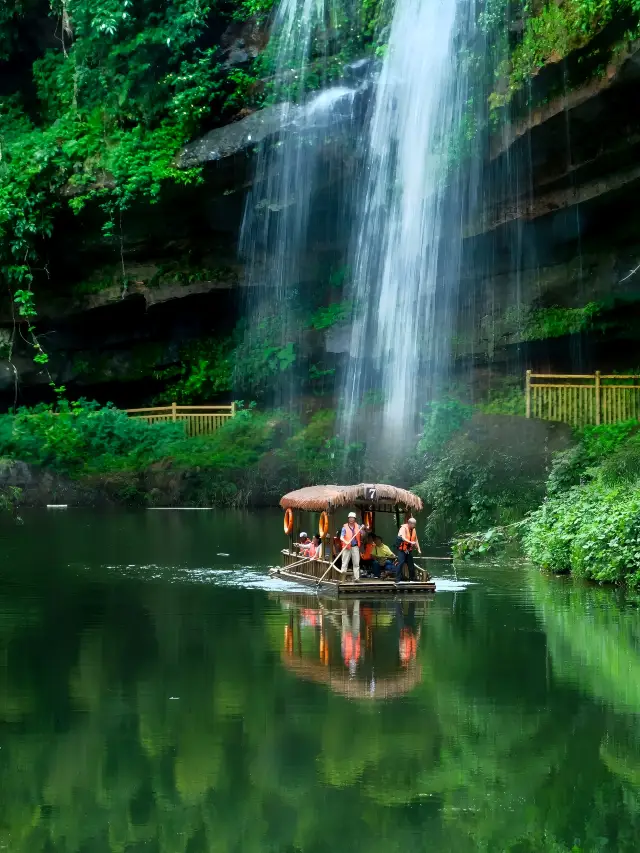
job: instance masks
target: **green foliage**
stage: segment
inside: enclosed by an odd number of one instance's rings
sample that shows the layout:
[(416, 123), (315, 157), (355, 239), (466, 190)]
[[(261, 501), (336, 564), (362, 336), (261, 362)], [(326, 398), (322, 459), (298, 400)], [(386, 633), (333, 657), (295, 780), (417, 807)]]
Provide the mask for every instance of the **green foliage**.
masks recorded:
[[(187, 183), (199, 180), (198, 170), (179, 170), (175, 158), (182, 145), (209, 120), (223, 121), (243, 106), (256, 102), (255, 79), (249, 72), (230, 69), (222, 62), (217, 45), (211, 44), (208, 26), (215, 11), (215, 0), (149, 0), (143, 4), (127, 0), (66, 0), (52, 3), (52, 30), (58, 20), (59, 44), (34, 62), (32, 73), (37, 100), (26, 108), (17, 93), (0, 97), (0, 272), (15, 292), (19, 304), (31, 289), (43, 239), (51, 238), (57, 211), (68, 204), (75, 213), (94, 202), (103, 211), (105, 235), (121, 233), (123, 213), (139, 200), (157, 201), (164, 182)], [(0, 16), (0, 34), (20, 15), (22, 4), (15, 4)], [(30, 338), (41, 364), (45, 356), (34, 335)], [(4, 45), (0, 36), (0, 56)]]
[[(9, 513), (14, 514), (20, 504), (23, 493), (23, 489), (13, 485), (0, 485), (0, 513)], [(0, 467), (3, 461), (0, 460)]]
[(525, 521), (523, 520), (506, 526), (492, 527), (487, 530), (459, 535), (454, 537), (452, 541), (452, 550), (455, 558), (460, 559), (481, 558), (494, 553), (504, 551), (509, 545), (518, 546), (520, 541), (520, 537)]
[(233, 15), (236, 20), (243, 21), (251, 18), (255, 18), (259, 21), (264, 21), (271, 13), (276, 5), (275, 0), (241, 0), (238, 8), (234, 11)]
[(165, 454), (173, 443), (184, 439), (184, 430), (180, 424), (164, 423), (150, 425), (141, 420), (129, 418), (127, 414), (109, 405), (104, 407), (85, 401), (70, 403), (61, 400), (55, 409), (44, 404), (31, 409), (19, 409), (15, 415), (0, 415), (0, 455), (47, 467), (70, 475), (128, 467), (140, 467)]
[(561, 572), (570, 571), (576, 575), (601, 582), (625, 583), (635, 586), (640, 585), (640, 525), (638, 511), (640, 507), (640, 435), (636, 421), (586, 428), (579, 435), (579, 444), (555, 458), (548, 482), (548, 497), (540, 508), (532, 513), (526, 524), (523, 541), (525, 552), (534, 562), (552, 571)]
[(640, 435), (636, 434), (605, 458), (601, 464), (600, 477), (605, 484), (611, 485), (632, 483), (640, 479)]
[(453, 398), (431, 402), (425, 410), (423, 432), (418, 442), (413, 474), (414, 479), (421, 478), (414, 489), (422, 498), (429, 511), (425, 531), (426, 538), (432, 541), (442, 541), (461, 531), (517, 521), (542, 498), (543, 484), (538, 473), (529, 469), (528, 463), (517, 450), (487, 442), (482, 430), (469, 430), (469, 423), (474, 408)]
[(526, 407), (525, 400), (524, 391), (522, 387), (513, 387), (504, 389), (490, 391), (487, 402), (478, 404), (476, 408), (486, 414), (511, 415), (514, 416), (524, 416)]
[(173, 494), (177, 488), (184, 502), (239, 506), (250, 501), (277, 501), (282, 493), (304, 482), (319, 483), (343, 477), (361, 479), (363, 458), (361, 445), (346, 445), (335, 437), (335, 411), (318, 411), (305, 426), (288, 414), (277, 410), (259, 411), (254, 402), (247, 406), (237, 403), (237, 414), (211, 435), (186, 438), (183, 424), (169, 422), (149, 424), (109, 405), (104, 407), (82, 400), (74, 403), (60, 401), (56, 408), (43, 405), (0, 416), (0, 457), (44, 467), (106, 492), (117, 502), (155, 502), (153, 484), (165, 472), (166, 491)]
[(544, 340), (574, 334), (594, 328), (604, 307), (604, 303), (590, 302), (580, 308), (568, 308), (557, 306), (533, 309), (511, 309), (505, 313), (505, 324), (515, 331), (518, 338), (524, 341)]
[[(490, 105), (495, 108), (508, 104), (515, 93), (519, 90), (547, 64), (560, 62), (572, 51), (584, 46), (617, 15), (627, 13), (640, 14), (640, 3), (636, 0), (566, 0), (562, 3), (547, 0), (524, 18), (524, 30), (522, 38), (513, 51), (509, 62), (503, 67), (502, 72), (509, 77), (505, 89), (497, 90), (490, 97)], [(495, 17), (491, 11), (487, 20), (492, 23)], [(525, 4), (525, 12), (531, 12), (531, 4)]]
[(240, 327), (237, 333), (242, 339), (235, 351), (234, 376), (234, 387), (241, 393), (251, 397), (262, 398), (282, 381), (291, 381), (293, 377), (293, 370), (297, 360), (296, 346), (297, 340), (286, 340), (281, 319), (277, 317), (269, 317), (256, 322), (246, 335)]
[(531, 471), (521, 455), (516, 450), (494, 447), (490, 450), (463, 432), (454, 436), (438, 455), (426, 464), (426, 477), (412, 488), (423, 500), (429, 511), (425, 528), (426, 538), (431, 541), (444, 541), (457, 532), (507, 524), (521, 519), (526, 512), (538, 504), (544, 493), (544, 484), (536, 473)]
[(240, 407), (236, 416), (225, 424), (210, 436), (192, 439), (183, 438), (167, 450), (167, 454), (177, 466), (185, 468), (205, 467), (211, 469), (225, 470), (234, 469), (248, 471), (258, 464), (263, 455), (282, 442), (283, 436), (290, 434), (291, 426), (288, 417), (278, 411), (259, 412), (253, 404), (245, 408)]
[(338, 481), (355, 482), (360, 481), (363, 467), (363, 446), (356, 443), (345, 446), (344, 442), (336, 436), (336, 412), (332, 410), (320, 410), (314, 414), (308, 424), (291, 436), (277, 453), (278, 459), (285, 464), (286, 469), (294, 473), (298, 483), (319, 484)]
[(310, 322), (311, 328), (318, 330), (326, 329), (344, 322), (350, 317), (352, 306), (351, 302), (345, 301), (346, 302), (335, 303), (326, 307), (319, 308), (312, 316)]
[(423, 431), (418, 444), (418, 453), (429, 454), (439, 451), (449, 440), (470, 418), (472, 414), (472, 407), (453, 398), (446, 399), (433, 401), (426, 406), (423, 412)]
[(527, 316), (522, 335), (522, 340), (538, 340), (558, 337), (579, 332), (590, 328), (594, 319), (600, 312), (602, 306), (595, 302), (591, 302), (580, 308), (564, 308), (555, 306), (548, 308), (534, 310)]
[(564, 491), (578, 484), (588, 476), (587, 472), (590, 466), (590, 460), (582, 442), (574, 446), (558, 453), (553, 458), (546, 491), (551, 495)]
[(383, 32), (385, 26), (389, 24), (390, 18), (390, 3), (385, 0), (361, 0), (359, 7), (362, 21), (362, 27), (364, 35), (373, 41), (378, 47), (382, 44)]
[(599, 461), (621, 447), (639, 429), (638, 422), (634, 420), (630, 420), (611, 424), (592, 426), (588, 426), (578, 433), (579, 440), (583, 446), (589, 460), (594, 463)]
[(175, 401), (183, 404), (212, 401), (220, 395), (231, 391), (233, 372), (231, 340), (220, 340), (213, 337), (192, 342), (182, 349), (180, 356), (181, 366), (158, 371), (155, 375), (157, 379), (169, 379), (177, 377), (176, 381), (170, 382), (162, 393), (156, 398), (158, 402), (170, 402)]
[(600, 582), (625, 583), (640, 586), (640, 485), (609, 487), (595, 481), (583, 486), (577, 486), (548, 499), (540, 509), (531, 514), (523, 540), (525, 553), (531, 560), (544, 568), (558, 572), (570, 571), (576, 575)]
[(331, 391), (335, 386), (335, 380), (336, 368), (330, 368), (324, 367), (320, 364), (314, 363), (309, 366), (308, 376), (311, 389), (313, 394), (317, 396), (324, 396), (324, 394)]
[[(577, 443), (572, 447), (555, 455), (552, 464), (547, 487), (548, 494), (553, 495), (593, 478), (601, 473), (600, 465), (605, 465), (610, 478), (618, 465), (621, 472), (633, 464), (626, 448), (627, 440), (638, 432), (638, 425), (636, 421), (627, 421), (612, 424), (586, 427), (576, 433)], [(619, 462), (614, 459), (619, 451), (621, 455)]]

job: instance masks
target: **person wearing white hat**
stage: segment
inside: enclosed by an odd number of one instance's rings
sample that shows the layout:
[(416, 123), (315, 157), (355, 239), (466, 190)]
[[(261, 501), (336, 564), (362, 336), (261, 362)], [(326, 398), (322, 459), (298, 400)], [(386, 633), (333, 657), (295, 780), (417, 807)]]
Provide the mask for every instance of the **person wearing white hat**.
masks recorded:
[(299, 542), (294, 543), (294, 547), (299, 548), (302, 556), (308, 555), (312, 545), (312, 541), (311, 540), (306, 532), (302, 531), (299, 536)]
[(342, 527), (340, 539), (342, 546), (342, 561), (341, 572), (345, 575), (350, 563), (352, 564), (354, 581), (359, 581), (360, 549), (363, 528), (357, 524), (355, 512), (349, 512), (347, 524)]
[(403, 580), (403, 567), (406, 562), (410, 581), (416, 580), (416, 574), (413, 556), (413, 551), (416, 550), (421, 553), (416, 531), (416, 519), (411, 516), (406, 523), (401, 526), (398, 535), (397, 545), (398, 555), (398, 562), (396, 566), (396, 582)]

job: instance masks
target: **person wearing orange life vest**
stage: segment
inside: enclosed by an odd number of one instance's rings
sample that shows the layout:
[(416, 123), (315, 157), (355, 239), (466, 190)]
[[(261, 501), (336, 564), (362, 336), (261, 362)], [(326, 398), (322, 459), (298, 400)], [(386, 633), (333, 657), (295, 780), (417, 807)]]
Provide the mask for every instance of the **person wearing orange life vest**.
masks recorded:
[(363, 528), (358, 525), (356, 521), (356, 512), (349, 512), (347, 524), (343, 526), (341, 531), (340, 540), (342, 547), (342, 559), (341, 572), (345, 575), (350, 563), (352, 564), (354, 581), (359, 581), (360, 549)]
[(410, 517), (407, 522), (401, 526), (398, 533), (397, 546), (398, 560), (395, 578), (396, 582), (402, 581), (403, 577), (402, 570), (405, 562), (407, 566), (409, 575), (409, 580), (414, 581), (416, 578), (415, 566), (413, 556), (413, 551), (421, 552), (415, 528), (416, 526), (416, 518)]

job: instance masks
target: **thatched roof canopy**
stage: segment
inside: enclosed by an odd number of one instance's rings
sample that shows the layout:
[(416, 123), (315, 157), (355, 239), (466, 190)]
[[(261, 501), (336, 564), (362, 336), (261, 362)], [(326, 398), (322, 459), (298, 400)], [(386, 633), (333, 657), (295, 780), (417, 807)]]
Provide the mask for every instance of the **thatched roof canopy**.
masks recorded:
[[(412, 511), (420, 511), (424, 507), (419, 497), (407, 490), (384, 484), (359, 484), (351, 486), (328, 485), (308, 487), (287, 493), (281, 500), (280, 504), (283, 509), (291, 508), (312, 511), (321, 511), (355, 505), (374, 506), (379, 503), (389, 503), (401, 505)], [(375, 497), (371, 498), (373, 488)]]
[(373, 700), (386, 700), (407, 694), (422, 680), (422, 668), (413, 661), (408, 667), (395, 675), (364, 681), (351, 677), (348, 671), (343, 668), (328, 667), (319, 662), (283, 654), (281, 658), (287, 668), (303, 679), (326, 685), (333, 691), (350, 699)]

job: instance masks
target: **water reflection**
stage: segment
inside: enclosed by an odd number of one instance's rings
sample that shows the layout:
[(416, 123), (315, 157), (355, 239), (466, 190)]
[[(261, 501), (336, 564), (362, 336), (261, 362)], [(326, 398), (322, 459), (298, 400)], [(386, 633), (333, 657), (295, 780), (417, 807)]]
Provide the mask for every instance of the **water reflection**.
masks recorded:
[(316, 596), (282, 596), (281, 604), (288, 612), (289, 619), (285, 626), (282, 659), (285, 667), (303, 679), (325, 685), (334, 692), (352, 699), (384, 700), (408, 694), (421, 680), (422, 670), (416, 659), (421, 633), (421, 621), (429, 602), (401, 601), (397, 602), (346, 600), (320, 602)]
[[(430, 602), (325, 601), (314, 596), (242, 588), (243, 578), (267, 573), (270, 527), (245, 515), (221, 520), (233, 540), (224, 548), (224, 530), (213, 531), (200, 519), (171, 523), (171, 547), (161, 529), (120, 519), (87, 520), (86, 533), (72, 519), (50, 521), (56, 547), (29, 520), (7, 544), (0, 585), (0, 848), (20, 853), (205, 853), (235, 851), (434, 853), (570, 853), (636, 852), (640, 835), (640, 725), (638, 625), (636, 609), (606, 591), (558, 584), (520, 568), (478, 566), (466, 592), (439, 593)], [(232, 585), (191, 580), (191, 573), (206, 569), (231, 570), (218, 550), (255, 567), (239, 571)], [(248, 543), (242, 555), (235, 543), (243, 534)]]

